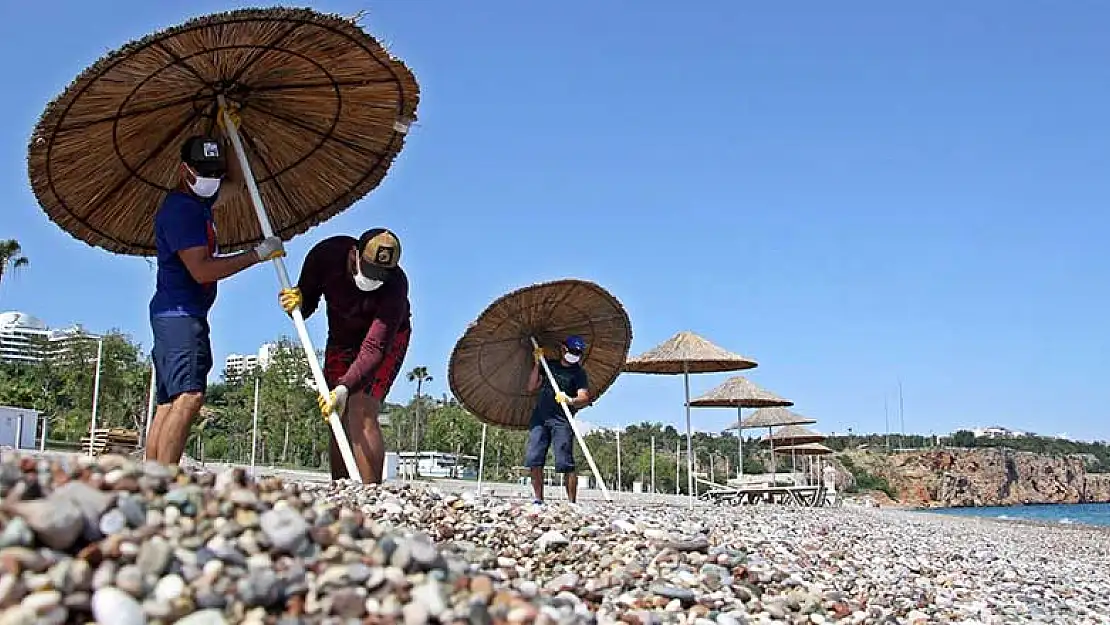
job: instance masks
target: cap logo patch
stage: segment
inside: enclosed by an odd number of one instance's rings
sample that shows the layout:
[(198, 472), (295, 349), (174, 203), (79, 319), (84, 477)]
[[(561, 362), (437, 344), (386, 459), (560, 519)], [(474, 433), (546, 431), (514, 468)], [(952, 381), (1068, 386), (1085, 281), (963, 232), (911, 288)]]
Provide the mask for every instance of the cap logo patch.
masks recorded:
[(219, 158), (219, 151), (218, 144), (214, 142), (203, 142), (203, 152), (204, 158)]
[(394, 249), (390, 247), (379, 247), (376, 253), (376, 261), (378, 264), (387, 265), (392, 263), (394, 253)]

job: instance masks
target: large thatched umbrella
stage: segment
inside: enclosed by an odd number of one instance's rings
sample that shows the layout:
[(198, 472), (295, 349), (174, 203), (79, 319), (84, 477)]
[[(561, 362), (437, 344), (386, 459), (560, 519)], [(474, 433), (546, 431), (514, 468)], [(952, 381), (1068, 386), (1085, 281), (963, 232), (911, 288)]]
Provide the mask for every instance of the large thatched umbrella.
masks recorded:
[[(742, 433), (743, 429), (767, 428), (769, 437), (772, 433), (772, 428), (816, 423), (816, 420), (797, 414), (783, 407), (772, 407), (758, 409), (746, 419), (735, 425), (736, 429)], [(771, 437), (770, 442), (771, 447), (772, 479), (776, 479), (776, 461), (774, 456), (775, 440)]]
[[(277, 8), (236, 10), (200, 17), (129, 43), (88, 67), (46, 110), (34, 130), (28, 151), (31, 186), (48, 217), (75, 238), (116, 253), (144, 256), (155, 254), (153, 217), (164, 195), (175, 187), (180, 145), (187, 136), (223, 132), (237, 158), (219, 198), (217, 240), (221, 252), (243, 250), (274, 234), (288, 240), (351, 206), (380, 183), (400, 151), (416, 110), (419, 89), (411, 72), (350, 19), (306, 9)], [(292, 316), (319, 392), (327, 394), (328, 388), (299, 309)], [(337, 414), (329, 418), (352, 480), (359, 477)], [(274, 261), (283, 288), (291, 284), (283, 261)]]
[[(449, 363), (448, 380), (451, 390), (463, 405), (483, 423), (510, 429), (528, 428), (538, 393), (525, 390), (533, 363), (533, 350), (536, 345), (557, 354), (561, 343), (569, 335), (580, 335), (588, 345), (581, 361), (588, 378), (591, 403), (595, 402), (615, 381), (627, 356), (632, 337), (631, 321), (621, 303), (601, 286), (583, 280), (565, 279), (528, 286), (504, 295), (489, 305), (467, 329), (453, 349)], [(570, 409), (562, 406), (599, 486), (607, 499), (609, 494)], [(541, 361), (549, 383), (558, 390), (546, 361)]]
[[(760, 387), (742, 376), (733, 376), (720, 385), (690, 402), (692, 407), (737, 407), (737, 425), (742, 421), (742, 408), (751, 408), (780, 407), (792, 406), (794, 403)], [(743, 439), (742, 430), (738, 429), (738, 451), (739, 455), (738, 470), (738, 476), (743, 477)]]
[(628, 361), (623, 368), (628, 372), (654, 374), (684, 374), (687, 441), (688, 487), (691, 507), (695, 501), (693, 470), (692, 434), (689, 389), (689, 373), (710, 373), (736, 371), (754, 368), (758, 365), (754, 360), (728, 351), (691, 332), (683, 331), (675, 335), (663, 343)]

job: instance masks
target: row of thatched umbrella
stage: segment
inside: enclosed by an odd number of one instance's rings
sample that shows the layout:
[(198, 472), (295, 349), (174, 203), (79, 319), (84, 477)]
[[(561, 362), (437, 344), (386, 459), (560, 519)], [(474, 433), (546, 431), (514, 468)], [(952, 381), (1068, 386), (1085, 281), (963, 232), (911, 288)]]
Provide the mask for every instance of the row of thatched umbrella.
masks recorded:
[[(767, 427), (772, 454), (772, 473), (774, 474), (774, 447), (777, 440), (797, 449), (803, 445), (817, 445), (825, 437), (799, 426), (817, 422), (785, 409), (795, 403), (760, 387), (741, 376), (735, 376), (698, 398), (691, 400), (689, 390), (689, 374), (729, 372), (754, 368), (759, 365), (754, 360), (726, 350), (691, 332), (684, 331), (642, 354), (628, 360), (623, 369), (628, 372), (654, 374), (684, 374), (686, 418), (688, 486), (692, 506), (694, 499), (694, 491), (691, 407), (736, 407), (738, 415), (737, 422), (730, 429), (738, 429), (740, 468), (742, 476), (742, 430)], [(742, 408), (758, 408), (746, 421), (742, 417)], [(803, 448), (802, 453), (821, 453), (821, 448)], [(777, 435), (771, 431), (774, 427), (784, 427)]]

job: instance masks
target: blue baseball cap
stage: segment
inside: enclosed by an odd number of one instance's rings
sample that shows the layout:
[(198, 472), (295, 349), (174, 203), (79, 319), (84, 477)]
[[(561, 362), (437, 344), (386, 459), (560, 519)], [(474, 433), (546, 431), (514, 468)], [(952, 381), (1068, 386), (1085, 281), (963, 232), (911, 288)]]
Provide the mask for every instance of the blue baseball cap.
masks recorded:
[(565, 339), (564, 344), (569, 351), (578, 355), (582, 354), (586, 348), (586, 343), (583, 338), (577, 335), (571, 335)]

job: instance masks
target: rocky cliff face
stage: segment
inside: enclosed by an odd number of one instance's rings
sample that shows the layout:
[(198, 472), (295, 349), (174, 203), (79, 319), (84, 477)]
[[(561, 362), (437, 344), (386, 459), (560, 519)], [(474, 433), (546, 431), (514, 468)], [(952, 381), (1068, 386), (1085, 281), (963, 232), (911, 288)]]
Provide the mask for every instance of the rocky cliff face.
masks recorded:
[(853, 452), (849, 455), (857, 466), (886, 479), (897, 493), (900, 504), (920, 506), (982, 506), (1022, 504), (1110, 502), (1110, 475), (1086, 473), (1084, 458), (1079, 456), (1057, 457), (1000, 448), (940, 449), (898, 453), (889, 455)]

